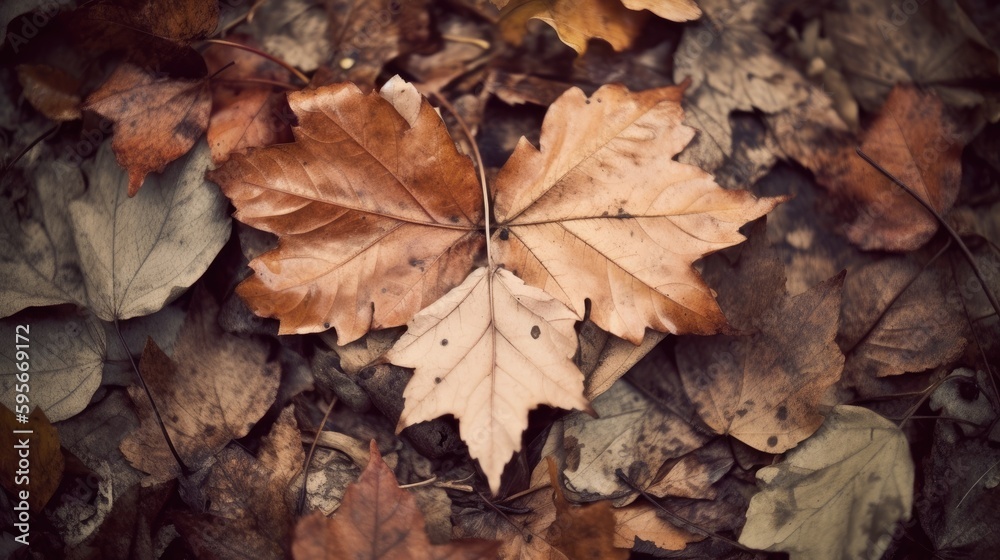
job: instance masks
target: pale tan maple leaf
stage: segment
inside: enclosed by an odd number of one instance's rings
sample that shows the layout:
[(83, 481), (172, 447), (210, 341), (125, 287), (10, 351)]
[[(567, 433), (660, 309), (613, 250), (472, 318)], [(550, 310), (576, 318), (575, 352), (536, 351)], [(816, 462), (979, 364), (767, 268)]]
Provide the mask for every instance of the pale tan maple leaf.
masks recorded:
[(508, 270), (482, 267), (472, 272), (464, 282), (435, 303), (415, 316), (406, 333), (385, 357), (397, 365), (415, 368), (415, 373), (404, 391), (405, 407), (399, 421), (398, 429), (451, 413), (458, 419), (460, 435), (467, 444), (471, 456), (478, 460), (494, 492), (498, 491), (504, 466), (521, 445), (521, 433), (527, 428), (529, 411), (542, 404), (569, 409), (589, 409), (589, 404), (583, 394), (583, 376), (572, 360), (578, 344), (574, 327), (579, 316), (540, 289), (526, 285)]

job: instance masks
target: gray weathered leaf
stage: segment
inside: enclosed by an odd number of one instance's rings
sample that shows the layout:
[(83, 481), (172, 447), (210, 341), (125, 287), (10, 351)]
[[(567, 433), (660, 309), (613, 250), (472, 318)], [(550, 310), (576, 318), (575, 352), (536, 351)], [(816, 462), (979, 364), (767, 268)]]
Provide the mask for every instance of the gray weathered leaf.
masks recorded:
[[(90, 313), (46, 310), (30, 310), (0, 321), (0, 335), (5, 342), (0, 349), (0, 401), (13, 411), (16, 397), (15, 385), (21, 385), (15, 374), (21, 373), (16, 365), (26, 361), (18, 358), (16, 344), (27, 344), (27, 349), (20, 349), (28, 355), (28, 395), (31, 407), (39, 406), (52, 421), (60, 421), (72, 417), (86, 408), (101, 382), (104, 357), (106, 353), (106, 338), (102, 325)], [(28, 338), (15, 341), (16, 333)], [(17, 329), (22, 324), (29, 329)]]
[(180, 294), (203, 274), (227, 240), (231, 230), (230, 221), (226, 214), (226, 200), (216, 186), (203, 178), (211, 162), (209, 149), (203, 141), (183, 158), (169, 165), (163, 174), (148, 177), (141, 192), (131, 199), (127, 195), (128, 176), (118, 165), (108, 142), (100, 148), (95, 163), (89, 167), (90, 186), (87, 194), (71, 203), (69, 209), (80, 257), (90, 308), (103, 320), (127, 319), (153, 313)]
[(865, 408), (841, 405), (834, 408), (822, 427), (811, 437), (790, 452), (783, 463), (760, 469), (757, 476), (763, 490), (752, 498), (739, 543), (753, 548), (788, 552), (791, 560), (806, 559), (880, 558), (889, 542), (883, 536), (892, 530), (897, 521), (909, 519), (913, 501), (914, 468), (906, 437), (892, 422)]

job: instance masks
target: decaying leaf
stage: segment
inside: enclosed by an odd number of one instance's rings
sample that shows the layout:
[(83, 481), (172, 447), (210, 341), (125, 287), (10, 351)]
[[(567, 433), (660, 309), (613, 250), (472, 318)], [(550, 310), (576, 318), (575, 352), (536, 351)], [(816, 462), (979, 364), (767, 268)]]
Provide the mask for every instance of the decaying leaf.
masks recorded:
[[(876, 119), (863, 134), (861, 146), (865, 153), (900, 180), (941, 214), (945, 214), (955, 202), (961, 180), (961, 157), (964, 141), (952, 122), (944, 113), (941, 101), (932, 93), (923, 93), (911, 86), (898, 86), (893, 89)], [(855, 146), (852, 141), (847, 145), (832, 148), (835, 152), (829, 156), (822, 151), (805, 163), (816, 171), (818, 182), (830, 190), (831, 194), (847, 206), (846, 213), (850, 221), (843, 230), (850, 241), (864, 250), (910, 251), (919, 248), (933, 236), (938, 227), (937, 219), (908, 194), (855, 153)]]
[(207, 80), (182, 80), (157, 77), (142, 68), (127, 63), (120, 66), (102, 87), (88, 97), (85, 108), (96, 112), (114, 121), (116, 125), (112, 146), (119, 162), (129, 173), (128, 192), (130, 197), (135, 196), (149, 172), (162, 172), (165, 166), (190, 151), (208, 126), (211, 107), (211, 94)]
[(593, 418), (581, 413), (575, 413), (565, 419), (562, 434), (565, 452), (565, 475), (567, 492), (575, 499), (586, 501), (613, 498), (618, 506), (631, 502), (636, 496), (634, 490), (619, 479), (615, 471), (621, 469), (637, 486), (644, 487), (652, 483), (662, 465), (668, 460), (680, 457), (703, 445), (708, 438), (696, 430), (683, 419), (656, 404), (624, 381), (619, 381), (591, 403), (599, 417)]
[(468, 444), (470, 455), (479, 462), (494, 492), (498, 491), (504, 466), (521, 446), (521, 434), (527, 426), (528, 412), (541, 404), (570, 409), (589, 409), (583, 394), (583, 376), (572, 360), (578, 346), (574, 326), (578, 316), (542, 290), (527, 285), (508, 270), (478, 268), (460, 285), (415, 316), (407, 331), (385, 357), (394, 364), (417, 368), (404, 393), (405, 407), (397, 429), (451, 413), (459, 420), (460, 436)]
[(519, 44), (526, 23), (531, 19), (538, 19), (553, 27), (562, 41), (580, 54), (585, 52), (589, 38), (605, 39), (616, 51), (628, 48), (639, 33), (645, 20), (642, 10), (649, 10), (661, 17), (675, 21), (686, 21), (696, 19), (702, 14), (693, 0), (586, 0), (577, 2), (564, 0), (492, 0), (501, 9), (503, 35), (508, 40)]
[(614, 537), (614, 547), (621, 549), (629, 549), (636, 545), (636, 539), (651, 542), (657, 547), (664, 550), (683, 550), (689, 542), (701, 541), (704, 537), (679, 528), (657, 515), (659, 509), (646, 502), (637, 502), (621, 508), (616, 508), (612, 510), (615, 528)]
[(609, 502), (604, 501), (583, 505), (572, 504), (566, 500), (559, 482), (555, 461), (547, 456), (546, 461), (553, 490), (556, 513), (554, 520), (547, 530), (547, 540), (570, 559), (601, 559), (624, 560), (629, 557), (629, 551), (615, 547), (616, 529), (616, 520)]
[[(163, 422), (180, 457), (191, 470), (201, 468), (231, 441), (245, 436), (275, 400), (281, 369), (276, 362), (268, 361), (268, 348), (252, 339), (243, 339), (223, 332), (216, 322), (218, 306), (209, 295), (203, 294), (191, 308), (175, 344), (173, 358), (166, 356), (150, 339), (143, 352), (140, 367), (145, 382), (152, 394)], [(156, 482), (170, 480), (178, 475), (180, 468), (167, 446), (145, 393), (139, 387), (131, 386), (130, 394), (139, 414), (141, 426), (122, 441), (121, 450), (133, 465), (149, 474), (146, 480)]]
[[(288, 108), (284, 91), (275, 92), (272, 85), (253, 82), (248, 80), (270, 80), (280, 83), (289, 81), (289, 73), (271, 61), (245, 50), (216, 47), (207, 50), (204, 54), (210, 74), (214, 74), (233, 61), (235, 65), (213, 80), (211, 85), (212, 107), (207, 130), (207, 140), (212, 152), (212, 160), (217, 164), (227, 159), (230, 153), (254, 147), (260, 147), (291, 140), (290, 123), (293, 117)], [(229, 38), (233, 40), (241, 40), (243, 45), (249, 41), (245, 38)]]
[[(55, 493), (62, 479), (65, 462), (60, 446), (59, 435), (56, 429), (49, 421), (41, 407), (35, 407), (27, 417), (27, 422), (20, 422), (14, 411), (0, 404), (0, 443), (7, 452), (0, 454), (0, 485), (7, 491), (11, 504), (17, 510), (23, 510), (21, 492), (27, 490), (27, 506), (33, 513), (40, 513)], [(21, 458), (30, 458), (29, 469), (19, 464)]]
[(69, 210), (90, 307), (99, 318), (108, 322), (154, 313), (196, 281), (209, 266), (229, 237), (231, 225), (225, 214), (225, 197), (203, 177), (210, 164), (209, 149), (202, 142), (183, 159), (172, 164), (164, 174), (147, 180), (147, 188), (134, 198), (125, 196), (125, 185), (129, 180), (116, 164), (109, 143), (104, 143), (99, 150), (96, 161), (86, 169), (91, 180), (86, 194), (69, 204)]
[(388, 560), (427, 559), (476, 559), (496, 556), (497, 542), (479, 540), (456, 541), (445, 545), (431, 545), (424, 528), (424, 517), (411, 494), (399, 488), (396, 478), (382, 459), (374, 440), (371, 443), (369, 463), (356, 483), (349, 485), (342, 504), (332, 518), (327, 518), (317, 511), (304, 517), (297, 524), (292, 550), (295, 560), (301, 560), (375, 558)]
[(305, 457), (300, 434), (295, 423), (293, 409), (289, 407), (282, 411), (268, 436), (264, 437), (256, 458), (238, 447), (228, 447), (220, 452), (205, 484), (205, 495), (210, 503), (206, 514), (185, 514), (177, 517), (178, 531), (199, 557), (209, 557), (230, 560), (239, 558), (280, 559), (289, 558), (290, 534), (294, 524), (293, 510), (296, 493), (291, 484), (302, 467)]
[(68, 208), (69, 202), (84, 192), (83, 176), (78, 168), (65, 163), (54, 162), (42, 165), (31, 172), (30, 184), (34, 188), (23, 195), (18, 195), (17, 191), (3, 189), (0, 207), (0, 261), (5, 272), (0, 276), (0, 316), (8, 316), (28, 307), (67, 303), (86, 304), (86, 296), (81, 275), (79, 258), (70, 225)]
[(842, 376), (844, 357), (835, 341), (839, 319), (843, 273), (792, 298), (785, 289), (784, 269), (776, 251), (768, 245), (765, 222), (761, 220), (751, 227), (748, 242), (740, 248), (733, 263), (724, 254), (706, 261), (705, 275), (718, 290), (718, 299), (729, 321), (740, 332), (737, 336), (721, 335), (703, 339), (685, 338), (678, 340), (677, 363), (685, 392), (705, 423), (718, 433), (731, 435), (758, 450), (775, 453), (792, 447), (815, 431), (822, 422), (824, 406), (829, 404), (831, 388)]
[(845, 284), (841, 328), (837, 339), (846, 354), (845, 383), (869, 395), (871, 379), (927, 370), (949, 362), (960, 355), (969, 337), (968, 324), (960, 302), (941, 287), (941, 280), (936, 269), (925, 269), (910, 258), (886, 258), (859, 268), (850, 273)]
[(89, 4), (87, 16), (91, 18), (114, 23), (121, 27), (138, 30), (153, 36), (185, 44), (208, 35), (214, 31), (218, 21), (219, 13), (219, 3), (209, 0), (184, 0), (168, 2), (163, 0), (101, 0)]
[(914, 467), (905, 436), (894, 424), (870, 410), (852, 406), (840, 405), (834, 408), (819, 431), (787, 455), (786, 460), (776, 466), (763, 468), (756, 474), (763, 490), (752, 498), (740, 540), (741, 544), (758, 549), (789, 552), (791, 559), (827, 559), (880, 557), (888, 543), (882, 538), (898, 521), (908, 519), (913, 502)]
[(681, 124), (682, 112), (679, 103), (684, 88), (670, 87), (634, 93), (619, 85), (604, 86), (588, 98), (578, 88), (567, 91), (547, 110), (539, 150), (523, 139), (496, 178), (494, 210), (499, 226), (492, 239), (497, 261), (532, 285), (544, 289), (583, 317), (586, 298), (591, 300), (590, 319), (604, 330), (639, 345), (647, 328), (678, 334), (713, 334), (724, 329), (726, 322), (710, 290), (690, 265), (695, 259), (745, 240), (737, 228), (771, 210), (781, 198), (758, 199), (746, 191), (723, 191), (703, 170), (672, 160), (694, 136), (694, 130)]
[(80, 84), (78, 80), (61, 69), (45, 65), (22, 65), (17, 67), (19, 81), (21, 82), (26, 99), (40, 112), (50, 119), (58, 121), (69, 121), (81, 118), (79, 90)]
[[(0, 335), (11, 342), (4, 347), (0, 347), (0, 363), (3, 373), (0, 377), (0, 401), (11, 410), (16, 410), (17, 386), (23, 387), (31, 405), (41, 407), (50, 421), (61, 421), (76, 415), (87, 407), (101, 383), (101, 374), (108, 343), (103, 326), (88, 312), (59, 311), (32, 309), (0, 321)], [(16, 374), (26, 372), (19, 381)], [(23, 345), (19, 355), (17, 344)]]
[(300, 123), (293, 130), (296, 142), (233, 155), (221, 168), (209, 174), (237, 207), (237, 220), (281, 236), (280, 246), (251, 262), (256, 274), (240, 286), (239, 293), (257, 314), (281, 318), (281, 334), (314, 332), (335, 328), (341, 345), (359, 338), (370, 329), (404, 325), (414, 314), (463, 281), (484, 238), (478, 225), (483, 212), (482, 197), (471, 162), (456, 151), (443, 122), (426, 101), (421, 102), (417, 119), (411, 124), (379, 93), (366, 95), (350, 83), (289, 94), (289, 102)]

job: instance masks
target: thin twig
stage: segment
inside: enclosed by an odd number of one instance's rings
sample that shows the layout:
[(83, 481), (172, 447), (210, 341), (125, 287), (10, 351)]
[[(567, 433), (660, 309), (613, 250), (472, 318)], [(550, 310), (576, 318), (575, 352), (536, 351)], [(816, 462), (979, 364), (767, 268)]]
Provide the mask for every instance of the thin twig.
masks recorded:
[(128, 358), (134, 372), (139, 380), (140, 384), (146, 395), (152, 408), (157, 423), (169, 449), (174, 458), (180, 467), (183, 475), (188, 476), (193, 472), (186, 465), (175, 448), (163, 422), (157, 406), (149, 389), (142, 375), (122, 334), (117, 317), (114, 320), (114, 326), (120, 342)]
[(304, 83), (308, 84), (310, 80), (307, 76), (290, 64), (281, 59), (255, 48), (235, 42), (218, 39), (204, 39), (205, 43), (222, 45), (247, 51), (272, 61), (282, 66), (294, 75)]
[(26, 146), (6, 165), (4, 167), (2, 174), (0, 174), (0, 183), (2, 183), (8, 172), (22, 157), (36, 145), (56, 132), (60, 128), (62, 123), (57, 123), (51, 128), (44, 132), (39, 136), (34, 139)]
[[(318, 443), (319, 437), (314, 437), (304, 464), (303, 479), (303, 483), (298, 502), (297, 508), (299, 515), (303, 512), (305, 505), (309, 466), (312, 460)], [(337, 400), (335, 395), (331, 401), (326, 410), (323, 418), (318, 426), (316, 431), (317, 435), (323, 430)]]

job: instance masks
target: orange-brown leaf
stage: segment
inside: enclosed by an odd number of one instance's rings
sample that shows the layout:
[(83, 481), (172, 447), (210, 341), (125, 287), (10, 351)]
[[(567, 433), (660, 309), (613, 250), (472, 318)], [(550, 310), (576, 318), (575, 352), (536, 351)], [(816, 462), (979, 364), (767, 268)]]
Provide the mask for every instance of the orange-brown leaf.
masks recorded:
[(628, 559), (629, 551), (614, 546), (615, 537), (616, 520), (609, 501), (602, 501), (584, 505), (571, 504), (565, 498), (559, 480), (556, 464), (552, 457), (546, 457), (551, 483), (554, 490), (554, 501), (556, 509), (556, 518), (547, 531), (547, 540), (568, 557), (575, 560)]
[(499, 543), (481, 540), (456, 541), (443, 545), (432, 545), (426, 533), (424, 518), (412, 494), (398, 487), (397, 479), (381, 457), (374, 440), (371, 441), (369, 462), (357, 482), (348, 486), (342, 504), (332, 518), (327, 518), (317, 511), (301, 519), (296, 528), (292, 549), (295, 560), (351, 560), (362, 558), (385, 560), (436, 559), (472, 560), (495, 557)]
[(210, 92), (207, 80), (183, 80), (157, 77), (145, 69), (126, 63), (121, 65), (103, 85), (88, 98), (84, 108), (92, 110), (114, 121), (116, 126), (112, 145), (119, 163), (129, 174), (129, 196), (135, 196), (148, 173), (162, 171), (167, 164), (188, 152), (205, 131), (208, 125), (211, 106)]
[(250, 263), (256, 273), (239, 287), (239, 293), (257, 314), (279, 318), (281, 334), (316, 332), (335, 327), (340, 345), (358, 339), (370, 329), (398, 326), (461, 282), (469, 272), (484, 239), (479, 226), (483, 213), (481, 192), (471, 162), (457, 152), (443, 122), (426, 100), (420, 100), (412, 124), (378, 93), (366, 95), (350, 83), (289, 94), (289, 102), (300, 123), (293, 130), (295, 142), (233, 155), (222, 167), (209, 175), (233, 201), (240, 221), (280, 236), (279, 246)]
[[(940, 213), (946, 213), (955, 202), (961, 180), (961, 156), (964, 142), (944, 113), (943, 104), (935, 94), (921, 91), (912, 86), (897, 86), (890, 94), (878, 116), (862, 137), (861, 146), (865, 153), (898, 178)], [(855, 153), (855, 146), (851, 143), (827, 157), (820, 155), (816, 164), (818, 181), (830, 190), (832, 195), (847, 205), (850, 222), (844, 228), (850, 242), (865, 250), (911, 251), (919, 248), (933, 236), (939, 226), (936, 219), (915, 200)]]

